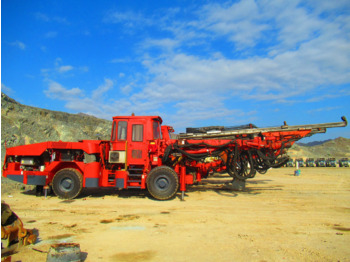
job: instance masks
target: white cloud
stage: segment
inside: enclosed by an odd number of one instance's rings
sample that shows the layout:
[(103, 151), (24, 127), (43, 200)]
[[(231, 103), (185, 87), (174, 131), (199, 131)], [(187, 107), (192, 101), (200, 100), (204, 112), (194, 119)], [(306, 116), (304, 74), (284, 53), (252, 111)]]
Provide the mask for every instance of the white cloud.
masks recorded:
[(80, 66), (79, 69), (81, 72), (88, 72), (89, 71), (89, 67), (87, 66)]
[(154, 21), (150, 18), (145, 17), (142, 13), (138, 13), (130, 11), (123, 12), (115, 11), (109, 11), (105, 16), (103, 20), (104, 22), (109, 23), (121, 24), (126, 27), (131, 28), (142, 27), (152, 25), (154, 24)]
[(1, 84), (1, 92), (3, 92), (8, 95), (11, 95), (13, 92), (13, 90), (9, 87), (2, 83)]
[(329, 107), (330, 106), (326, 107), (313, 109), (308, 111), (308, 113), (312, 113), (310, 114), (314, 113), (323, 112), (332, 111), (340, 108), (342, 108), (338, 106), (334, 107)]
[(315, 96), (312, 97), (312, 98), (305, 100), (308, 102), (317, 102), (326, 100), (331, 99), (342, 97), (350, 96), (350, 90), (343, 90), (341, 89), (337, 92)]
[(131, 114), (132, 108), (133, 106), (128, 99), (124, 99), (114, 100), (110, 98), (106, 98), (105, 94), (112, 90), (114, 84), (112, 80), (106, 78), (103, 83), (95, 89), (89, 94), (81, 89), (76, 87), (77, 88), (67, 88), (61, 85), (60, 83), (50, 80), (47, 81), (48, 85), (48, 89), (44, 91), (46, 96), (52, 99), (56, 99), (61, 100), (65, 102), (65, 107), (76, 112), (81, 112), (98, 117), (108, 119), (110, 120), (112, 116), (117, 115), (127, 115)]
[(49, 98), (63, 100), (70, 101), (82, 96), (83, 95), (83, 91), (81, 89), (77, 88), (68, 89), (64, 87), (60, 84), (54, 81), (49, 81), (49, 86), (48, 90), (45, 90), (44, 92)]
[(54, 63), (56, 67), (60, 65), (62, 63), (62, 59), (59, 57), (55, 59)]
[(22, 50), (25, 50), (26, 49), (26, 45), (22, 42), (17, 40), (18, 41), (11, 42), (10, 45), (14, 46)]
[[(350, 35), (349, 16), (329, 17), (322, 12), (303, 5), (298, 1), (241, 1), (233, 4), (209, 4), (199, 9), (197, 20), (170, 23), (166, 26), (162, 23), (162, 28), (175, 34), (173, 38), (155, 39), (149, 38), (142, 43), (145, 50), (158, 47), (162, 51), (161, 55), (153, 56), (149, 53), (144, 56), (143, 64), (152, 78), (146, 82), (141, 91), (131, 96), (130, 101), (136, 104), (139, 100), (145, 111), (152, 110), (148, 103), (153, 100), (153, 109), (161, 111), (165, 108), (173, 108), (176, 116), (180, 115), (179, 121), (184, 121), (184, 116), (189, 119), (206, 119), (233, 115), (244, 118), (246, 113), (238, 114), (239, 109), (227, 109), (236, 107), (225, 105), (229, 101), (270, 101), (278, 103), (301, 103), (299, 97), (319, 88), (326, 98), (337, 98), (327, 94), (327, 86), (333, 87), (331, 93), (350, 83)], [(235, 42), (236, 49), (232, 51), (233, 56), (218, 52), (209, 35), (210, 31), (226, 43)], [(198, 46), (210, 50), (213, 55), (205, 56), (187, 54), (185, 46), (194, 40), (206, 39), (207, 44), (202, 43), (206, 41), (198, 41)], [(188, 33), (190, 37), (180, 38)], [(320, 92), (312, 92), (313, 96)], [(257, 47), (261, 54), (256, 53)], [(313, 102), (312, 97), (307, 101)], [(271, 40), (265, 36), (271, 36)]]
[(325, 0), (321, 1), (319, 0), (308, 0), (308, 4), (314, 8), (315, 12), (315, 13), (319, 14), (336, 15), (340, 13), (344, 13), (349, 14), (350, 10), (350, 4), (348, 0), (327, 1)]
[(54, 31), (50, 31), (46, 33), (45, 36), (47, 38), (53, 38), (57, 37), (58, 33), (59, 32)]
[(129, 95), (131, 92), (133, 88), (134, 83), (130, 83), (130, 84), (124, 86), (120, 88), (121, 92), (126, 95)]
[(50, 16), (44, 13), (38, 12), (37, 11), (34, 15), (37, 20), (45, 22), (53, 22), (61, 24), (69, 25), (70, 24), (66, 18), (65, 17), (57, 16)]
[(34, 15), (37, 20), (40, 20), (46, 22), (50, 21), (50, 19), (46, 14), (39, 12), (35, 13)]
[[(58, 57), (59, 58), (56, 58), (54, 62), (54, 66), (52, 68), (48, 68), (42, 69), (41, 70), (42, 75), (45, 77), (45, 80), (60, 77), (61, 77), (63, 74), (66, 78), (67, 76), (74, 77), (75, 73), (79, 72), (81, 73), (85, 73), (89, 71), (89, 67), (87, 66), (81, 66), (75, 67), (71, 65), (64, 65), (62, 59)], [(69, 73), (69, 74), (66, 73), (70, 72)]]
[(145, 49), (154, 48), (158, 48), (163, 49), (168, 51), (172, 50), (177, 46), (179, 45), (179, 41), (172, 39), (168, 38), (164, 38), (162, 39), (147, 39), (141, 44), (141, 48)]
[(256, 2), (252, 0), (245, 1), (240, 1), (233, 4), (231, 6), (227, 4), (219, 5), (221, 4), (209, 4), (203, 7), (199, 12), (201, 16), (201, 20), (197, 24), (200, 28), (216, 33), (214, 34), (227, 36), (230, 40), (236, 43), (238, 48), (255, 45), (257, 40), (261, 37), (261, 33), (269, 28), (266, 22), (262, 20), (261, 14)]
[(126, 63), (130, 63), (135, 62), (135, 59), (127, 58), (115, 58), (113, 59), (112, 59), (108, 62), (111, 63), (122, 63), (120, 64)]
[[(339, 84), (343, 84), (350, 81), (350, 77), (346, 66), (340, 67), (339, 62), (334, 58), (345, 59), (350, 63), (350, 59), (343, 55), (346, 48), (334, 48), (330, 50), (324, 49), (317, 50), (312, 44), (312, 50), (306, 48), (299, 51), (287, 52), (272, 58), (251, 58), (239, 60), (233, 60), (224, 58), (218, 59), (201, 59), (197, 57), (180, 54), (169, 57), (160, 61), (148, 61), (144, 63), (148, 68), (149, 72), (155, 76), (152, 82), (148, 84), (144, 90), (138, 97), (163, 97), (164, 92), (167, 96), (162, 101), (170, 101), (174, 99), (178, 99), (178, 95), (186, 93), (186, 97), (196, 98), (196, 93), (203, 95), (209, 92), (210, 96), (214, 96), (226, 94), (238, 96), (245, 99), (266, 100), (278, 100), (298, 95), (305, 92), (306, 90), (315, 88), (320, 85)], [(304, 59), (309, 55), (309, 52), (316, 52), (321, 54), (315, 58)], [(178, 90), (173, 94), (171, 94), (171, 90)], [(327, 68), (322, 67), (327, 64)]]
[[(318, 7), (317, 2), (285, 1), (274, 1), (266, 0), (258, 1), (248, 0), (242, 1), (208, 4), (187, 16), (176, 19), (169, 19), (181, 14), (181, 10), (177, 9), (167, 16), (161, 18), (155, 15), (148, 19), (142, 14), (128, 12), (124, 13), (112, 12), (105, 17), (104, 22), (122, 25), (127, 29), (148, 26), (167, 34), (154, 37), (150, 34), (145, 40), (135, 44), (144, 55), (141, 60), (146, 71), (142, 80), (138, 76), (130, 77), (118, 87), (122, 98), (104, 99), (118, 85), (108, 78), (89, 95), (82, 95), (70, 100), (66, 99), (68, 108), (108, 118), (113, 115), (134, 113), (141, 114), (161, 114), (181, 126), (191, 123), (195, 120), (233, 118), (237, 122), (254, 118), (258, 112), (256, 107), (246, 112), (239, 108), (239, 102), (243, 103), (247, 101), (257, 104), (261, 101), (270, 101), (274, 103), (300, 103), (300, 96), (310, 93), (314, 96), (305, 101), (310, 103), (338, 97), (332, 94), (341, 90), (350, 83), (350, 15), (332, 15), (342, 7), (327, 8), (324, 0)], [(109, 61), (113, 63), (136, 62), (134, 58), (118, 59)], [(56, 68), (62, 67), (62, 61), (57, 61)], [(343, 96), (349, 96), (348, 92), (343, 92)], [(333, 91), (326, 91), (329, 86)], [(57, 89), (58, 93), (65, 90)], [(321, 90), (321, 94), (314, 90)], [(156, 16), (160, 19), (155, 22)], [(347, 2), (342, 3), (347, 6)]]
[[(188, 23), (193, 27), (177, 27), (183, 32), (177, 34), (174, 39), (166, 38), (167, 42), (174, 43), (181, 48), (187, 43), (179, 42), (178, 35), (182, 35), (196, 28), (202, 31), (213, 32), (217, 35), (225, 36), (227, 40), (235, 42), (239, 49), (261, 45), (262, 56), (254, 55), (236, 51), (241, 58), (234, 59), (229, 56), (214, 56), (205, 58), (184, 53), (163, 52), (162, 58), (149, 56), (143, 61), (144, 65), (154, 77), (142, 94), (150, 93), (154, 95), (161, 94), (160, 90), (167, 90), (171, 88), (182, 91), (187, 90), (214, 89), (219, 92), (228, 92), (247, 99), (284, 101), (284, 100), (320, 86), (348, 84), (350, 80), (350, 38), (349, 17), (338, 16), (336, 19), (322, 15), (297, 1), (268, 1), (256, 2), (251, 0), (236, 2), (232, 4), (208, 4), (198, 10), (199, 18)], [(157, 46), (158, 39), (148, 39), (144, 44), (144, 48)], [(273, 39), (266, 39), (264, 34), (266, 29)], [(215, 50), (215, 45), (209, 48)], [(198, 33), (193, 35), (198, 38)]]
[(94, 90), (92, 94), (92, 99), (96, 100), (100, 98), (108, 91), (113, 87), (113, 81), (111, 79), (107, 79), (106, 77), (104, 84), (100, 85), (97, 89)]
[(67, 25), (71, 24), (70, 23), (65, 17), (55, 16), (52, 18), (52, 21), (62, 24)]
[(67, 65), (63, 66), (59, 66), (57, 69), (58, 72), (60, 73), (64, 73), (70, 71), (74, 69), (74, 67), (70, 65)]

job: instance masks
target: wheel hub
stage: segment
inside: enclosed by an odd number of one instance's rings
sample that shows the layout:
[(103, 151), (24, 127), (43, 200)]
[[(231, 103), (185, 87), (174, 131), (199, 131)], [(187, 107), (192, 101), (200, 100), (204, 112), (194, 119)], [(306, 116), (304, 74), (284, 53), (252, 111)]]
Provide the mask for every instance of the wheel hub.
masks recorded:
[(61, 190), (65, 192), (70, 192), (68, 191), (72, 190), (74, 183), (70, 178), (66, 178), (62, 180), (59, 186)]
[(164, 177), (159, 178), (156, 182), (156, 186), (160, 189), (164, 190), (165, 189), (169, 186), (169, 181)]

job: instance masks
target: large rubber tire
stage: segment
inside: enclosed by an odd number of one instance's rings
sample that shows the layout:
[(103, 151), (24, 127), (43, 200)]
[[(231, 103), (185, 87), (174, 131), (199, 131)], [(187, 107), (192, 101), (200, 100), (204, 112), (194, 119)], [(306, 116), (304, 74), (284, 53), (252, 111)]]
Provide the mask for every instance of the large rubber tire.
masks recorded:
[(81, 173), (77, 170), (73, 168), (66, 168), (57, 172), (54, 177), (52, 183), (52, 188), (54, 192), (59, 198), (66, 199), (73, 199), (79, 195), (82, 189), (83, 185), (83, 177)]
[(147, 180), (146, 180), (148, 192), (157, 200), (167, 200), (173, 198), (177, 191), (179, 186), (178, 176), (176, 172), (171, 168), (167, 166), (160, 166), (151, 170), (147, 177)]

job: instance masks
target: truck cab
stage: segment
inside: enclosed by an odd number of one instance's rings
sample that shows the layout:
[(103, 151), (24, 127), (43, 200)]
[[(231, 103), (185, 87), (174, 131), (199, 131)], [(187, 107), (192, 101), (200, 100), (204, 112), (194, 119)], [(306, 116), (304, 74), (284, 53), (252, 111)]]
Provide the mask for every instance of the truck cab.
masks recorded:
[(316, 161), (316, 166), (319, 167), (326, 167), (326, 162), (325, 158), (318, 158)]
[(287, 167), (294, 167), (294, 163), (293, 159), (290, 158), (286, 164), (284, 165)]
[(343, 158), (339, 160), (339, 167), (349, 167), (349, 159), (347, 158)]
[(150, 162), (157, 162), (158, 159), (149, 159), (149, 153), (158, 150), (157, 146), (162, 138), (161, 127), (162, 119), (158, 116), (119, 116), (113, 118), (112, 130), (111, 134), (110, 147), (108, 162), (111, 163), (118, 163), (125, 166), (131, 165), (136, 166), (144, 166)]
[(296, 162), (296, 167), (297, 165), (297, 163), (299, 167), (304, 167), (304, 162), (303, 158), (297, 158), (295, 162)]
[(306, 162), (306, 166), (309, 167), (315, 167), (315, 162), (314, 158), (307, 158)]
[(328, 158), (326, 161), (326, 166), (329, 167), (336, 167), (336, 159), (334, 158)]

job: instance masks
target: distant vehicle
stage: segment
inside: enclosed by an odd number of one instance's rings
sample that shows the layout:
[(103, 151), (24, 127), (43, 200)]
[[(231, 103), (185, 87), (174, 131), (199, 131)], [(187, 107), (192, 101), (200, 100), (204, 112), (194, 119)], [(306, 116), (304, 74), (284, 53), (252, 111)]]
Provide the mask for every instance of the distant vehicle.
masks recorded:
[(296, 162), (296, 167), (298, 162), (298, 166), (300, 167), (304, 167), (305, 166), (305, 162), (304, 162), (303, 158), (297, 158), (295, 162)]
[(318, 158), (316, 161), (316, 167), (326, 167), (326, 163), (325, 158)]
[(326, 166), (329, 167), (336, 167), (336, 159), (334, 158), (328, 158), (326, 161)]
[(349, 167), (349, 159), (347, 158), (343, 158), (339, 160), (339, 167)]
[(294, 167), (294, 162), (292, 158), (291, 157), (285, 165), (287, 167)]
[(307, 158), (306, 161), (306, 167), (315, 167), (315, 162), (314, 158)]

